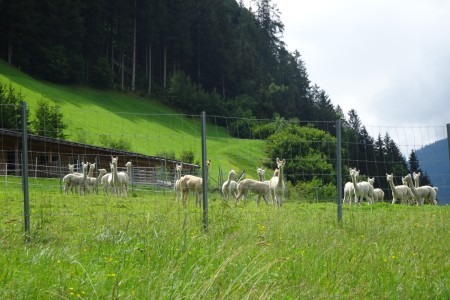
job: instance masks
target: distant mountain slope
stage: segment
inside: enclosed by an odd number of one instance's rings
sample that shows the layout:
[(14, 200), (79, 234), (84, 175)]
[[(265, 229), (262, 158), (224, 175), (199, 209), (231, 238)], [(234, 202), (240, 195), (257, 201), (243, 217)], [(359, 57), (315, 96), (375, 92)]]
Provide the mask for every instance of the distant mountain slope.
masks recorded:
[(416, 153), (421, 169), (428, 174), (433, 185), (439, 188), (437, 196), (440, 204), (450, 204), (450, 165), (449, 158), (448, 139), (442, 139), (417, 150)]

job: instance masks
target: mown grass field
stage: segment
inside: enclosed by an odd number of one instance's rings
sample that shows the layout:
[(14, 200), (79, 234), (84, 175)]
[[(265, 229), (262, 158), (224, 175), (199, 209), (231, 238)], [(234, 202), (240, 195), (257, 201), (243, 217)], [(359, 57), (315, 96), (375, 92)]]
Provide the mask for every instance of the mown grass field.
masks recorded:
[(408, 206), (385, 204), (344, 206), (342, 225), (338, 224), (336, 203), (309, 203), (298, 200), (287, 201), (281, 209), (264, 205), (256, 206), (254, 199), (236, 206), (221, 199), (218, 194), (209, 193), (209, 226), (207, 232), (203, 230), (202, 211), (194, 205), (192, 194), (186, 209), (174, 199), (172, 191), (135, 191), (133, 197), (123, 198), (92, 195), (60, 195), (58, 181), (30, 179), (31, 231), (30, 241), (26, 241), (24, 234), (20, 178), (8, 178), (7, 182), (0, 178), (2, 189), (0, 193), (0, 266), (0, 299), (331, 299), (448, 299), (450, 295), (449, 224), (450, 206)]
[[(176, 109), (162, 105), (153, 99), (115, 91), (97, 90), (81, 86), (64, 86), (37, 80), (23, 73), (0, 60), (0, 81), (6, 88), (11, 84), (16, 91), (22, 94), (29, 110), (29, 120), (33, 120), (38, 101), (43, 100), (59, 105), (63, 114), (63, 121), (69, 126), (65, 132), (68, 140), (94, 145), (103, 146), (101, 137), (106, 136), (116, 141), (121, 138), (127, 141), (131, 147), (130, 151), (148, 155), (156, 156), (168, 154), (174, 154), (176, 159), (180, 159), (181, 153), (186, 150), (194, 152), (195, 162), (201, 162), (201, 124), (199, 115), (194, 116), (178, 113)], [(264, 150), (264, 142), (260, 140), (246, 140), (231, 138), (226, 128), (216, 126), (214, 117), (207, 117), (207, 151), (208, 159), (212, 159), (213, 163), (210, 174), (214, 178), (218, 178), (219, 166), (223, 169), (226, 175), (231, 168), (237, 171), (246, 170), (249, 177), (256, 177), (256, 167), (261, 166), (263, 161), (267, 160)]]

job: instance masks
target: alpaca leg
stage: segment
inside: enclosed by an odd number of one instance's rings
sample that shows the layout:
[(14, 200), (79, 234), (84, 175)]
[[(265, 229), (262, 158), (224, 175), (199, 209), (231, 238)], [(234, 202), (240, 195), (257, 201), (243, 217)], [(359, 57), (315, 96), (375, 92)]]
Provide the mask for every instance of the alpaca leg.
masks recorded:
[(188, 194), (190, 192), (187, 189), (183, 188), (182, 191), (182, 201), (183, 207), (186, 207)]

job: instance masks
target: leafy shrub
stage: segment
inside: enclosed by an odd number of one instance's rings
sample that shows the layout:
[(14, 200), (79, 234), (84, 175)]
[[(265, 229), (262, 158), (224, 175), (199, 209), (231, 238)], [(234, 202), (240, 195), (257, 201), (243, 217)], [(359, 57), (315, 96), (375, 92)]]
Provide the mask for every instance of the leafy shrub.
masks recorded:
[(183, 150), (181, 153), (180, 160), (183, 162), (192, 164), (194, 161), (194, 155), (193, 151), (189, 150)]
[(127, 140), (122, 136), (117, 139), (118, 140), (113, 139), (110, 135), (99, 135), (99, 139), (101, 144), (105, 147), (115, 149), (126, 151), (131, 151), (131, 142)]

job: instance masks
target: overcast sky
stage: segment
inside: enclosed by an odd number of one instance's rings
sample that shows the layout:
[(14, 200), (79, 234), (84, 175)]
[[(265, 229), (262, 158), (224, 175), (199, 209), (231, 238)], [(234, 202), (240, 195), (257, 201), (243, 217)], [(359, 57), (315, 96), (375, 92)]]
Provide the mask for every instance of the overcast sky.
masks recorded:
[(345, 114), (351, 109), (355, 109), (364, 125), (376, 131), (380, 128), (382, 136), (387, 131), (381, 126), (393, 126), (426, 128), (412, 135), (414, 139), (424, 139), (423, 135), (430, 135), (429, 131), (438, 131), (436, 138), (428, 137), (429, 141), (446, 137), (446, 131), (440, 132), (450, 120), (450, 1), (445, 0), (273, 0), (281, 14), (281, 20), (285, 26), (283, 39), (288, 50), (299, 50), (307, 69), (312, 84), (316, 84), (326, 91), (334, 105), (340, 105)]

